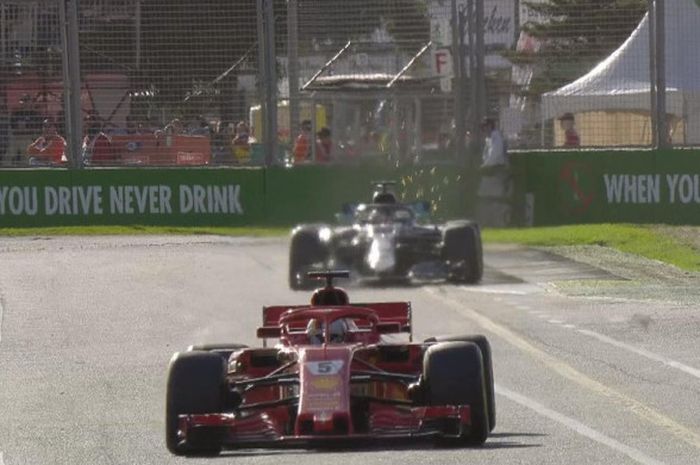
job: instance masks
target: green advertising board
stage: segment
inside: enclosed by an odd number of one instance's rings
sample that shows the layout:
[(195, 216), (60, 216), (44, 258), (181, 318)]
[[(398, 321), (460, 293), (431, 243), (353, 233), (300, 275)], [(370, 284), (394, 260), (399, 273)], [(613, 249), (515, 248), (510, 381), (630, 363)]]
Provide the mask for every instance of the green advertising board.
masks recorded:
[(438, 218), (464, 217), (471, 208), (465, 173), (453, 166), (411, 167), (399, 168), (389, 165), (337, 166), (302, 166), (291, 168), (232, 168), (150, 169), (146, 168), (66, 170), (60, 169), (0, 170), (0, 227), (24, 227), (93, 225), (241, 226), (291, 225), (303, 222), (331, 222), (343, 203), (369, 201), (371, 192), (370, 181), (389, 179), (399, 182), (396, 190), (407, 200), (428, 200)]
[(549, 152), (516, 154), (513, 158), (523, 175), (524, 190), (532, 213), (532, 225), (617, 222), (685, 224), (700, 224), (700, 153), (696, 150), (678, 150), (658, 151), (649, 150), (590, 152)]
[(160, 169), (48, 170), (12, 170), (0, 171), (0, 227), (15, 227), (91, 225), (194, 225), (233, 226), (255, 224), (265, 220), (264, 190), (264, 173), (262, 169), (224, 170), (198, 169)]

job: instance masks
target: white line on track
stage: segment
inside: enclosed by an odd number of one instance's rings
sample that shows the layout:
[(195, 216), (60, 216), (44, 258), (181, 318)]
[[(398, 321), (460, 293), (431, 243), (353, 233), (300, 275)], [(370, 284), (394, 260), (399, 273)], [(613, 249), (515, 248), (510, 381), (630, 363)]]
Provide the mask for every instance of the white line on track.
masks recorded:
[(0, 452), (0, 465), (5, 465), (4, 461), (3, 454), (4, 453)]
[[(1, 295), (0, 298), (0, 343), (2, 340), (2, 328), (4, 316), (4, 300)], [(1, 462), (2, 456), (1, 452), (0, 455), (0, 465), (3, 465), (2, 460)]]
[(676, 361), (641, 348), (636, 347), (614, 339), (596, 332), (584, 329), (578, 329), (577, 332), (596, 339), (600, 341), (628, 351), (654, 361), (659, 362), (667, 366), (677, 369), (697, 378), (700, 379), (700, 370)]
[(612, 449), (627, 456), (636, 462), (643, 465), (662, 465), (663, 463), (646, 455), (637, 449), (622, 443), (598, 431), (593, 429), (578, 421), (553, 410), (536, 401), (496, 384), (495, 389), (496, 393), (522, 406), (534, 411), (538, 414), (565, 426), (577, 433)]
[(506, 326), (500, 324), (467, 306), (462, 302), (438, 293), (434, 288), (423, 288), (425, 292), (474, 322), (485, 330), (497, 336), (540, 362), (561, 376), (596, 394), (613, 402), (647, 422), (663, 429), (679, 439), (696, 448), (700, 449), (700, 434), (693, 430), (679, 423), (655, 409), (635, 399), (584, 374), (562, 360), (532, 344), (525, 338)]

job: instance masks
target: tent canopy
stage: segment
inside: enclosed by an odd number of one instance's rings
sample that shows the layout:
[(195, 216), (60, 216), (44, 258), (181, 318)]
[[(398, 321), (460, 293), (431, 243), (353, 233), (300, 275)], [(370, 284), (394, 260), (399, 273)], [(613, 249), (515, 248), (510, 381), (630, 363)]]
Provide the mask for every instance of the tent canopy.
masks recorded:
[[(542, 95), (542, 119), (555, 118), (567, 112), (577, 113), (593, 111), (650, 111), (650, 52), (649, 17), (648, 13), (627, 40), (614, 52), (585, 75), (568, 85)], [(700, 9), (694, 0), (674, 0), (665, 7), (665, 48), (667, 96), (667, 113), (686, 118), (689, 113), (700, 112), (700, 58), (697, 53), (700, 40)]]

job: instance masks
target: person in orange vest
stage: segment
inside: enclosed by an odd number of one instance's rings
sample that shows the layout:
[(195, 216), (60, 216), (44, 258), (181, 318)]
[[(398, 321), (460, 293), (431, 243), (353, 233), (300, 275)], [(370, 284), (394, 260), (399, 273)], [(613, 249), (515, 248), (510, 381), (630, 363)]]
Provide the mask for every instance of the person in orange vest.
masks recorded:
[(231, 142), (234, 162), (241, 165), (250, 163), (251, 159), (251, 143), (256, 142), (250, 135), (249, 127), (244, 121), (240, 121), (237, 125), (235, 135)]
[(311, 133), (312, 125), (310, 120), (304, 120), (301, 124), (301, 132), (296, 139), (293, 150), (294, 160), (295, 163), (302, 163), (311, 159), (311, 144), (313, 139)]
[(32, 159), (40, 163), (59, 164), (67, 161), (65, 153), (66, 146), (66, 142), (64, 138), (58, 134), (56, 125), (50, 118), (43, 121), (43, 131), (41, 136), (28, 146), (27, 150), (27, 154), (30, 158), (30, 163)]

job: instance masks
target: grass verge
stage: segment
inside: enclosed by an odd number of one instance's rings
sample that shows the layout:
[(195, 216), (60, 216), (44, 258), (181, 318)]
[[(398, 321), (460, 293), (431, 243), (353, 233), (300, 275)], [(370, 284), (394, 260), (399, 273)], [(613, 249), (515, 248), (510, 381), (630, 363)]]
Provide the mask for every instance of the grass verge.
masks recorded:
[(700, 254), (697, 248), (693, 247), (673, 236), (653, 226), (643, 225), (613, 224), (600, 224), (598, 225), (581, 225), (516, 229), (485, 229), (482, 234), (484, 242), (491, 243), (512, 243), (533, 246), (552, 246), (597, 245), (610, 247), (618, 250), (669, 263), (687, 271), (700, 271)]
[(289, 228), (236, 227), (179, 227), (157, 226), (79, 226), (35, 228), (0, 228), (0, 236), (18, 237), (25, 236), (56, 236), (83, 235), (87, 236), (110, 235), (209, 235), (263, 237), (277, 237), (289, 234)]

